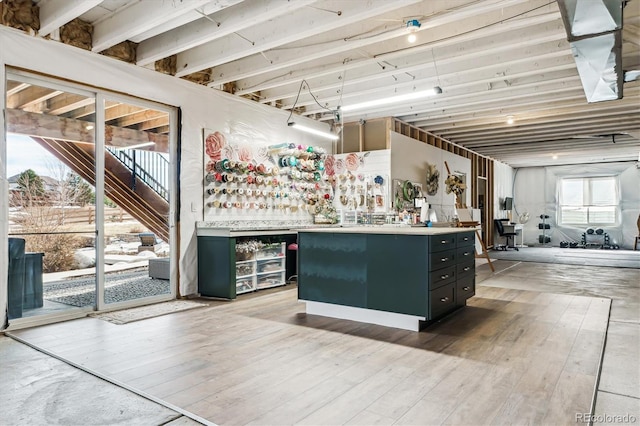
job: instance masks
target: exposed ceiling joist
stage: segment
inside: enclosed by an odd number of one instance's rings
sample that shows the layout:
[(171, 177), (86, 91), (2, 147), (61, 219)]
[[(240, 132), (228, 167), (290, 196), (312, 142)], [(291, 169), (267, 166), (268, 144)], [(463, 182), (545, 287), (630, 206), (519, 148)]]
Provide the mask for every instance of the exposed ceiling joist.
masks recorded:
[(210, 0), (182, 0), (178, 2), (171, 1), (153, 2), (153, 7), (149, 7), (149, 2), (137, 2), (102, 21), (94, 26), (92, 51), (99, 52), (126, 40), (183, 14), (207, 4)]
[(279, 15), (297, 10), (315, 2), (317, 0), (297, 0), (293, 2), (283, 2), (279, 0), (256, 0), (251, 2), (245, 2), (228, 8), (209, 16), (203, 17), (190, 23), (141, 42), (137, 50), (137, 65), (145, 65), (155, 61), (201, 45), (278, 17)]
[(101, 3), (104, 0), (44, 0), (38, 3), (40, 11), (40, 28), (38, 31), (38, 36), (46, 36), (55, 30), (83, 14), (94, 7)]

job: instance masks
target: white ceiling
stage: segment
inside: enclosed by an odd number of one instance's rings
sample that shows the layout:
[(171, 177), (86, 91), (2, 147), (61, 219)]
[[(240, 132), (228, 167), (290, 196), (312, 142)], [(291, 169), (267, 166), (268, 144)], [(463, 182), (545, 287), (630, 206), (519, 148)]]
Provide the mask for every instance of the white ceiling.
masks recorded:
[[(625, 83), (623, 100), (587, 104), (556, 1), (543, 0), (121, 0), (40, 0), (41, 36), (56, 36), (56, 28), (77, 17), (93, 24), (93, 52), (98, 52), (126, 40), (137, 42), (137, 65), (154, 68), (154, 61), (177, 54), (177, 78), (211, 68), (209, 86), (215, 91), (231, 84), (236, 95), (289, 110), (295, 106), (295, 111), (322, 121), (334, 122), (336, 107), (439, 86), (443, 93), (434, 97), (389, 106), (343, 113), (344, 122), (393, 116), (480, 153), (503, 161), (515, 167), (638, 159), (640, 148), (640, 81)], [(630, 0), (624, 10), (623, 45), (623, 70), (640, 69), (640, 0)], [(415, 44), (408, 43), (406, 21), (417, 18), (421, 24)], [(505, 122), (510, 115), (516, 120), (511, 126)]]

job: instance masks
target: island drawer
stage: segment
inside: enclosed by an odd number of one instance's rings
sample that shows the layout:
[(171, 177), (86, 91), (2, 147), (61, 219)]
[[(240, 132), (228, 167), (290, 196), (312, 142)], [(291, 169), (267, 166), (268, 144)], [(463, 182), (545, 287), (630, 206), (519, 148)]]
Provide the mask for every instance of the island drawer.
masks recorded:
[(466, 261), (462, 263), (457, 264), (457, 271), (456, 269), (458, 279), (465, 275), (470, 274), (475, 275), (473, 274), (474, 270), (474, 264), (475, 260), (471, 258), (471, 261)]
[(458, 279), (456, 283), (456, 305), (464, 305), (466, 300), (467, 299), (475, 295), (475, 275), (469, 275)]
[(430, 272), (430, 290), (433, 290), (442, 286), (449, 283), (453, 282), (456, 278), (456, 267), (457, 266), (453, 265), (448, 267), (440, 269), (439, 270)]
[(459, 263), (462, 262), (466, 262), (471, 260), (475, 258), (475, 247), (473, 246), (465, 246), (467, 247), (462, 247), (458, 248), (456, 253), (457, 255), (457, 260)]
[(429, 239), (429, 243), (430, 253), (438, 252), (456, 247), (456, 240), (457, 242), (456, 234), (447, 234), (443, 235), (432, 235)]
[(455, 284), (451, 283), (434, 290), (430, 291), (430, 320), (450, 310), (456, 305), (455, 292)]
[(441, 269), (452, 265), (456, 263), (456, 250), (454, 249), (452, 250), (442, 251), (431, 253), (430, 260), (430, 269), (433, 271)]
[(465, 232), (461, 233), (455, 234), (457, 238), (457, 245), (458, 247), (469, 246), (473, 246), (475, 243), (475, 232)]

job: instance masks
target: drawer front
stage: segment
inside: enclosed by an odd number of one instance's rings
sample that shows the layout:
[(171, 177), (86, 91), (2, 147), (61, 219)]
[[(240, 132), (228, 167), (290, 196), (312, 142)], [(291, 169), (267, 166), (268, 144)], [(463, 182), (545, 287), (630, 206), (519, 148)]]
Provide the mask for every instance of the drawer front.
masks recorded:
[(429, 240), (430, 250), (431, 253), (438, 252), (450, 249), (456, 247), (456, 240), (457, 242), (456, 234), (445, 234), (441, 235), (434, 235), (430, 236)]
[(465, 246), (467, 247), (462, 247), (458, 248), (456, 254), (458, 263), (466, 263), (470, 262), (475, 259), (475, 247), (473, 246)]
[(457, 238), (457, 247), (474, 246), (475, 242), (475, 232), (462, 232), (464, 233), (460, 233), (456, 234)]
[(475, 275), (475, 264), (473, 259), (471, 262), (460, 263), (457, 265), (457, 269), (456, 271), (458, 279), (461, 279), (463, 276), (468, 275)]
[(456, 307), (455, 290), (455, 284), (451, 283), (451, 284), (444, 286), (430, 292), (430, 319), (437, 317), (451, 310)]
[(430, 272), (430, 290), (433, 290), (444, 285), (455, 281), (456, 277), (456, 265), (445, 268), (439, 270)]
[(446, 250), (448, 251), (443, 251), (431, 253), (430, 260), (430, 270), (433, 271), (437, 270), (454, 265), (457, 259), (456, 250)]
[(465, 305), (466, 299), (467, 299), (475, 295), (475, 275), (470, 275), (458, 279), (456, 283), (456, 304), (461, 306)]

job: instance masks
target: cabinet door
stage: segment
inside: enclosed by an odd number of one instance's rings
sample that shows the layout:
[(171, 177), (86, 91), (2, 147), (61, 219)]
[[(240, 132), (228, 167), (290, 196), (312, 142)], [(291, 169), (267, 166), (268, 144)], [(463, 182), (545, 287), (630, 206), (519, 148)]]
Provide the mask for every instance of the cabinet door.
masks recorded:
[(236, 279), (235, 256), (235, 238), (221, 237), (211, 237), (201, 236), (197, 238), (198, 250), (198, 291), (202, 296), (232, 299), (236, 299)]

